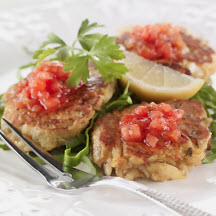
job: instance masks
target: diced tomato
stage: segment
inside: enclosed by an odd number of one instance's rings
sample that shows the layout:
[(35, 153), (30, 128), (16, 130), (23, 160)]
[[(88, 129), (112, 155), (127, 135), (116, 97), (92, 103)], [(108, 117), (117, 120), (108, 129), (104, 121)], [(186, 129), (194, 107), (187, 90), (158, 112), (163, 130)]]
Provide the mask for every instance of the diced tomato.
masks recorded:
[(59, 81), (55, 80), (52, 80), (49, 85), (49, 87), (50, 91), (54, 92), (58, 92), (62, 87), (62, 85)]
[(129, 131), (130, 130), (128, 126), (123, 126), (125, 127), (121, 127), (121, 135), (124, 140), (126, 140), (126, 141), (131, 139)]
[(138, 124), (134, 124), (130, 126), (130, 131), (129, 132), (133, 140), (140, 140), (142, 137), (139, 125)]
[(31, 111), (35, 112), (39, 112), (43, 110), (42, 106), (36, 104), (36, 105), (33, 106), (31, 110)]
[(156, 104), (153, 102), (151, 102), (148, 107), (149, 107), (149, 111), (151, 111), (153, 109), (154, 110), (158, 108), (157, 104)]
[(140, 142), (153, 148), (157, 146), (167, 146), (169, 143), (176, 142), (181, 138), (181, 132), (178, 127), (178, 122), (182, 119), (183, 115), (183, 110), (174, 109), (168, 104), (163, 103), (159, 104), (151, 103), (147, 106), (140, 106), (135, 109), (131, 114), (127, 114), (122, 117), (119, 123), (120, 124), (122, 139), (128, 142)]
[(52, 80), (54, 78), (54, 74), (51, 73), (46, 71), (41, 71), (40, 74), (38, 74), (39, 79), (46, 80)]
[(163, 115), (164, 114), (160, 111), (154, 111), (156, 112), (152, 112), (151, 111), (150, 116), (152, 119), (161, 118)]
[(172, 112), (172, 107), (168, 104), (162, 103), (158, 105), (160, 109), (161, 108), (164, 112), (168, 113), (167, 114)]
[(171, 25), (172, 24), (160, 24), (141, 26), (135, 26), (129, 36), (129, 40), (125, 45), (128, 50), (133, 50), (133, 51), (147, 59), (154, 60), (160, 59), (175, 60), (181, 58), (182, 54), (183, 45), (183, 41), (182, 37), (180, 33), (179, 27)]
[(136, 120), (134, 115), (126, 114), (128, 115), (124, 115), (121, 120), (120, 124), (132, 124), (136, 123)]
[(179, 141), (177, 140), (181, 137), (181, 133), (180, 130), (176, 129), (175, 129), (171, 131), (170, 134), (170, 140), (173, 141)]
[(21, 94), (20, 92), (21, 97), (26, 98), (28, 98), (30, 96), (30, 92), (26, 89), (22, 89)]
[(148, 113), (148, 107), (146, 106), (140, 106), (138, 107), (134, 110), (134, 112), (137, 116), (138, 115), (144, 116), (145, 114), (147, 117)]
[(157, 119), (152, 119), (151, 123), (149, 124), (149, 128), (153, 130), (155, 129), (160, 130), (161, 130), (165, 129), (168, 125), (168, 124), (165, 118), (162, 117)]
[(39, 91), (38, 90), (37, 95), (42, 101), (47, 100), (50, 96), (49, 92), (45, 91)]
[(31, 110), (32, 110), (32, 109), (36, 104), (37, 103), (33, 100), (29, 100), (31, 99), (25, 101), (28, 103), (26, 104), (28, 109)]
[(31, 80), (29, 80), (28, 85), (30, 89), (34, 89), (40, 91), (45, 90), (46, 86), (46, 82), (43, 82), (45, 81), (39, 78), (40, 77), (36, 77)]
[(154, 136), (149, 133), (148, 133), (146, 137), (146, 141), (150, 146), (154, 148), (156, 145), (158, 141), (158, 138)]
[(181, 119), (184, 112), (183, 110), (178, 110), (180, 109), (176, 110), (176, 112), (174, 114), (176, 119)]
[(47, 100), (45, 100), (41, 101), (42, 105), (45, 107), (46, 107), (47, 110), (52, 110), (59, 106), (60, 104), (60, 100), (57, 98), (53, 98), (51, 97)]
[(142, 137), (139, 125), (135, 124), (131, 125), (129, 125), (121, 128), (121, 132), (123, 139), (128, 140), (128, 139), (132, 141), (140, 141)]
[(20, 101), (16, 102), (16, 106), (19, 110), (20, 109), (26, 108), (26, 105), (22, 102), (18, 102)]
[(150, 124), (151, 120), (147, 117), (145, 118), (143, 118), (137, 119), (137, 123), (141, 128), (145, 128)]
[[(39, 90), (35, 88), (32, 88), (29, 90), (30, 96), (32, 99), (36, 99), (38, 95), (38, 91), (39, 93), (40, 91), (41, 90), (37, 91)], [(21, 98), (21, 97), (20, 96), (20, 98)]]
[(64, 72), (63, 69), (64, 63), (59, 62), (55, 61), (44, 61), (40, 63), (39, 67), (36, 67), (34, 71), (33, 71), (23, 80), (19, 84), (17, 90), (17, 100), (16, 107), (19, 109), (26, 108), (34, 112), (39, 112), (43, 110), (55, 110), (69, 102), (68, 95), (71, 94), (83, 84), (81, 82), (78, 87), (68, 88), (66, 80), (68, 79), (70, 72)]

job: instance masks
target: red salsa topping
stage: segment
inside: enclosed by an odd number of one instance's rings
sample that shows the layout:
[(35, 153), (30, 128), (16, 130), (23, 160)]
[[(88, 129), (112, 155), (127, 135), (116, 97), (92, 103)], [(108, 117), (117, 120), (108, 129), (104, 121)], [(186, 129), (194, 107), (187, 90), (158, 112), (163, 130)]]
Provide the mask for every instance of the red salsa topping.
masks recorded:
[(164, 59), (171, 60), (178, 60), (182, 55), (183, 40), (178, 26), (174, 26), (170, 24), (154, 24), (156, 25), (136, 26), (134, 27), (132, 32), (129, 34), (129, 38), (125, 45), (127, 49), (135, 52), (139, 55), (147, 59), (152, 60)]
[(19, 109), (26, 108), (34, 112), (38, 112), (43, 110), (52, 111), (57, 109), (65, 105), (68, 101), (68, 95), (74, 92), (78, 87), (68, 88), (66, 79), (68, 79), (70, 72), (63, 72), (63, 65), (65, 64), (57, 61), (42, 61), (39, 66), (35, 68), (33, 72), (32, 72), (24, 79), (18, 84), (17, 92), (17, 98), (16, 107)]
[(142, 143), (149, 146), (153, 148), (157, 146), (165, 146), (173, 142), (177, 142), (181, 136), (181, 132), (178, 127), (178, 122), (182, 119), (184, 111), (178, 109), (174, 109), (168, 104), (162, 103), (157, 105), (153, 102), (146, 106), (138, 106), (131, 114), (127, 114), (122, 117), (120, 121), (121, 135), (123, 140), (127, 142), (137, 142)]

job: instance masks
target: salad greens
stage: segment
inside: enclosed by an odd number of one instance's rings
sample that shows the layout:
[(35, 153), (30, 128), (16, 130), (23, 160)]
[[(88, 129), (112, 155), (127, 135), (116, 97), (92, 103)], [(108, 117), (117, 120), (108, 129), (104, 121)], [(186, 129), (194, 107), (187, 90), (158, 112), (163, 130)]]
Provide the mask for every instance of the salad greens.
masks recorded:
[[(88, 156), (83, 156), (81, 160), (84, 163), (89, 167), (89, 173), (96, 175), (97, 173), (97, 171), (91, 160)], [(31, 152), (26, 153), (39, 163), (43, 165), (47, 164), (41, 159), (33, 153)], [(59, 161), (63, 163), (64, 163), (64, 154), (61, 152), (57, 154), (52, 154), (53, 157)], [(68, 167), (69, 166), (65, 166), (64, 169), (67, 169)]]
[[(2, 101), (3, 94), (1, 94), (0, 97), (0, 118), (1, 120), (4, 110), (4, 108), (5, 104), (3, 100)], [(0, 123), (1, 125), (1, 121)]]
[[(3, 99), (2, 101), (3, 94), (1, 94), (0, 97), (0, 118), (1, 120), (4, 111), (4, 107), (5, 105)], [(0, 148), (4, 150), (8, 150), (10, 149), (6, 146), (8, 145), (2, 144), (0, 144)], [(1, 126), (1, 121), (0, 124)]]
[(197, 93), (197, 94), (192, 97), (192, 99), (197, 99), (195, 100), (201, 101), (207, 113), (207, 116), (213, 120), (209, 128), (209, 129), (212, 134), (212, 138), (211, 149), (212, 153), (202, 160), (202, 163), (209, 163), (213, 162), (216, 158), (216, 92), (214, 88), (210, 85), (205, 84)]
[[(84, 132), (79, 133), (78, 136), (73, 139), (67, 143), (66, 144), (66, 148), (64, 156), (64, 164), (67, 166), (72, 167), (76, 166), (80, 163), (84, 156), (88, 155), (89, 151), (90, 136), (90, 132), (93, 126), (93, 125), (97, 118), (108, 112), (110, 112), (116, 109), (121, 110), (125, 107), (131, 104), (132, 104), (132, 100), (128, 91), (129, 83), (128, 83), (122, 95), (115, 100), (112, 101), (106, 104), (101, 110), (97, 112), (91, 120), (89, 125)], [(74, 148), (80, 145), (85, 147), (81, 150), (75, 155), (71, 153), (73, 148)]]
[(39, 62), (47, 58), (47, 56), (49, 60), (58, 60), (65, 63), (64, 67), (64, 71), (69, 71), (73, 70), (73, 73), (71, 73), (67, 81), (69, 87), (75, 86), (79, 84), (81, 80), (85, 83), (89, 77), (89, 73), (88, 64), (92, 61), (102, 76), (105, 82), (114, 80), (114, 78), (119, 78), (128, 71), (127, 67), (123, 63), (115, 62), (115, 60), (120, 60), (126, 57), (121, 49), (120, 51), (120, 46), (115, 43), (116, 39), (115, 37), (111, 37), (98, 33), (89, 33), (89, 31), (102, 26), (96, 23), (89, 23), (89, 19), (85, 19), (82, 23), (78, 31), (77, 36), (72, 45), (67, 45), (63, 40), (53, 33), (48, 34), (48, 40), (42, 43), (39, 49), (34, 52), (33, 57), (34, 61), (26, 65), (20, 67), (17, 75), (20, 80), (21, 76), (21, 70), (32, 66), (36, 66)]
[(0, 144), (0, 149), (6, 150), (10, 150), (10, 148), (5, 144)]

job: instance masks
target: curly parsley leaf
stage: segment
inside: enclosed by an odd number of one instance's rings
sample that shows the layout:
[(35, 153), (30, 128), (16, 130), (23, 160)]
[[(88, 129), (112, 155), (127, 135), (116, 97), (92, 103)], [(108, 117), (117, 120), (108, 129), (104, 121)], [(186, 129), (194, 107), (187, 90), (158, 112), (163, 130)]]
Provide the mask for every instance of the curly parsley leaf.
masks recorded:
[(48, 48), (48, 49), (43, 51), (37, 56), (38, 60), (38, 62), (39, 62), (46, 58), (46, 57), (51, 55), (56, 52), (56, 49)]
[(95, 28), (102, 27), (105, 25), (99, 25), (99, 24), (95, 22), (95, 23), (90, 24), (88, 19), (85, 19), (81, 24), (81, 25), (78, 31), (78, 38), (82, 36), (89, 31)]
[(38, 59), (40, 54), (44, 53), (43, 52), (43, 50), (39, 49), (40, 50), (36, 50), (35, 53), (34, 53), (32, 58), (34, 59)]
[[(42, 43), (39, 49), (34, 52), (33, 58), (35, 62), (20, 67), (18, 74), (21, 80), (21, 69), (37, 65), (41, 61), (45, 59), (52, 60), (57, 60), (65, 63), (64, 68), (65, 71), (72, 71), (67, 81), (69, 87), (75, 86), (79, 84), (81, 79), (85, 84), (89, 76), (88, 62), (93, 62), (101, 74), (105, 82), (111, 81), (115, 78), (119, 78), (128, 71), (125, 65), (122, 63), (115, 62), (115, 60), (120, 60), (126, 57), (121, 49), (120, 51), (120, 46), (115, 43), (116, 39), (115, 37), (111, 37), (98, 33), (89, 33), (89, 31), (102, 26), (97, 23), (89, 23), (88, 18), (82, 22), (82, 23), (78, 31), (77, 37), (71, 45), (67, 45), (62, 39), (53, 33), (48, 35), (48, 40)], [(80, 45), (76, 46), (78, 42)]]
[(40, 49), (41, 49), (46, 46), (50, 44), (57, 44), (62, 47), (62, 46), (66, 46), (66, 43), (59, 37), (55, 34), (53, 33), (51, 33), (47, 35), (47, 38), (50, 39), (42, 43), (41, 47), (40, 45)]
[[(51, 33), (47, 35), (48, 40), (42, 43), (42, 44), (38, 50), (36, 50), (33, 56), (33, 59), (38, 59), (38, 62), (42, 61), (44, 59), (48, 56), (56, 52), (57, 50), (57, 49), (67, 46), (65, 42), (63, 40), (53, 33)], [(42, 49), (48, 45), (53, 45), (54, 47), (55, 48), (50, 48), (44, 49)]]
[(96, 23), (89, 24), (89, 20), (87, 19), (82, 22), (80, 27), (78, 31), (77, 38), (76, 40), (79, 41), (79, 42), (83, 49), (89, 51), (92, 47), (103, 35), (99, 33), (87, 34), (85, 34), (93, 29), (100, 27), (103, 27), (103, 25), (98, 25), (100, 24)]
[(100, 40), (101, 39), (103, 35), (98, 33), (94, 33), (96, 34), (91, 34), (83, 35), (83, 36), (78, 38), (79, 42), (83, 48), (84, 50), (85, 48), (88, 52), (93, 46), (93, 45), (97, 43), (99, 39)]
[(111, 59), (118, 60), (125, 58), (125, 55), (123, 54), (123, 50), (119, 50), (120, 46), (115, 43), (116, 39), (115, 37), (109, 37), (108, 35), (104, 35), (91, 49), (90, 51), (91, 55), (96, 56), (100, 61), (104, 63), (110, 62), (113, 60)]
[(213, 162), (216, 158), (216, 92), (214, 88), (210, 85), (205, 84), (197, 93), (196, 95), (191, 98), (196, 100), (201, 101), (207, 113), (207, 116), (213, 120), (209, 128), (209, 129), (212, 134), (212, 138), (211, 149), (212, 153), (202, 160), (202, 163), (209, 163)]
[(104, 80), (109, 81), (113, 81), (115, 77), (116, 78), (120, 79), (122, 75), (129, 71), (128, 70), (126, 66), (122, 63), (117, 63), (113, 62), (105, 63), (105, 64), (99, 61), (93, 60), (93, 61), (95, 65), (99, 71)]
[(70, 56), (69, 51), (69, 49), (66, 45), (65, 47), (61, 47), (58, 52), (57, 55), (57, 59), (60, 61), (64, 61), (66, 59)]
[[(72, 74), (71, 72), (67, 81), (68, 82), (68, 86), (75, 86), (79, 84), (82, 78), (82, 80), (85, 84), (86, 83), (88, 78), (89, 78), (88, 59), (89, 60), (88, 56), (72, 56), (68, 58), (67, 58), (65, 62), (64, 69), (66, 71), (73, 71)], [(81, 75), (83, 76), (80, 76)]]

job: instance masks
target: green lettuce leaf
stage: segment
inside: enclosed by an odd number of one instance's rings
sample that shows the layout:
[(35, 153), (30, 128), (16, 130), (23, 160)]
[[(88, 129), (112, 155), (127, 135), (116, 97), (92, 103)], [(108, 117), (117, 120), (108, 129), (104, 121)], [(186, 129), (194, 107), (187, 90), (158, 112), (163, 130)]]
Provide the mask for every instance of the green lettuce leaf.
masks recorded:
[(207, 113), (207, 116), (213, 120), (209, 128), (210, 132), (212, 133), (212, 137), (211, 148), (212, 153), (202, 160), (202, 163), (209, 163), (213, 162), (216, 158), (216, 92), (214, 88), (210, 85), (205, 84), (198, 92), (196, 92), (198, 93), (191, 98), (202, 102), (203, 105)]
[[(91, 120), (89, 125), (84, 132), (81, 133), (76, 137), (67, 143), (67, 144), (64, 156), (64, 164), (67, 166), (72, 167), (76, 166), (81, 162), (83, 157), (88, 155), (89, 153), (90, 136), (90, 132), (93, 127), (94, 123), (98, 117), (108, 112), (111, 112), (116, 109), (121, 110), (125, 107), (132, 104), (132, 100), (128, 91), (129, 83), (128, 83), (122, 95), (115, 100), (112, 101), (108, 103), (98, 112), (97, 112)], [(74, 155), (74, 153), (72, 149), (78, 146), (85, 146), (81, 150)]]

